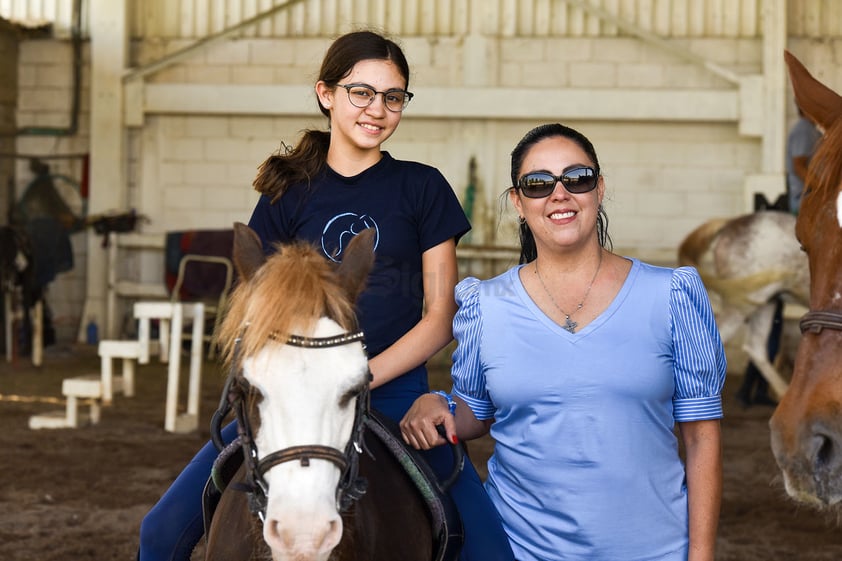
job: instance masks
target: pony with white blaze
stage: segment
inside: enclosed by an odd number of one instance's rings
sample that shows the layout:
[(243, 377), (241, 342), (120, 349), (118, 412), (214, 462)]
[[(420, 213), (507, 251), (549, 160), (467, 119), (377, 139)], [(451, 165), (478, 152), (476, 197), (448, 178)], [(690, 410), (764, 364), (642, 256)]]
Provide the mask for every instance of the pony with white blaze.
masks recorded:
[[(253, 559), (283, 561), (339, 561), (393, 559), (408, 561), (444, 560), (445, 540), (432, 522), (428, 502), (384, 440), (368, 436), (370, 431), (377, 432), (369, 405), (370, 372), (362, 334), (356, 321), (355, 304), (374, 261), (372, 228), (357, 234), (347, 247), (340, 265), (330, 262), (312, 246), (302, 243), (281, 246), (267, 259), (257, 235), (244, 224), (235, 224), (233, 260), (240, 277), (218, 335), (230, 373), (222, 403), (211, 427), (215, 443), (221, 444), (217, 423), (233, 408), (238, 422), (239, 438), (226, 451), (233, 450), (228, 457), (243, 459), (230, 481), (218, 481), (216, 475), (226, 467), (215, 466), (214, 484), (223, 491), (207, 530), (206, 561), (242, 561)], [(441, 556), (434, 557), (436, 544)]]
[[(288, 449), (301, 443), (314, 443), (342, 451), (353, 433), (356, 398), (368, 385), (367, 358), (360, 342), (348, 345), (320, 348), (285, 346), (264, 347), (258, 354), (243, 360), (243, 377), (264, 398), (257, 404), (260, 428), (255, 437), (255, 445), (258, 452)], [(286, 551), (294, 560), (297, 555), (322, 561), (339, 542), (342, 535), (343, 523), (337, 508), (336, 490), (341, 472), (333, 462), (310, 460), (308, 469), (301, 469), (300, 462), (285, 462), (273, 467), (263, 474), (268, 488), (267, 503), (263, 528), (263, 538), (273, 551)], [(342, 335), (346, 332), (333, 320), (321, 317), (309, 337), (325, 340)]]

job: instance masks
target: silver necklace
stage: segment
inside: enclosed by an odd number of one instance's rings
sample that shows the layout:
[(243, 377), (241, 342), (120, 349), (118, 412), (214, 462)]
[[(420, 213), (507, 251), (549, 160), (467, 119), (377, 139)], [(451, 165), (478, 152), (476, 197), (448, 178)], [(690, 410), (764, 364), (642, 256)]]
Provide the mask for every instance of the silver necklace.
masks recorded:
[(575, 333), (578, 322), (572, 321), (571, 316), (575, 314), (582, 309), (601, 268), (603, 257), (603, 252), (600, 247), (600, 254), (597, 268), (581, 300), (574, 311), (570, 313), (565, 312), (558, 304), (544, 282), (539, 272), (537, 258), (535, 261), (535, 271), (540, 283), (553, 304), (565, 317), (565, 324), (560, 327), (571, 333)]

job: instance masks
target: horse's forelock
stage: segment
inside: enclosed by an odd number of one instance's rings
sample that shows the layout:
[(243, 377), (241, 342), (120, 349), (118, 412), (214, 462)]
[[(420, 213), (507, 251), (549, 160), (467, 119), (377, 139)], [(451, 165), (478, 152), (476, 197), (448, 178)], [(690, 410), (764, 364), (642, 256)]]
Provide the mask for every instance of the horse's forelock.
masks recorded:
[(251, 356), (271, 340), (284, 341), (289, 334), (308, 336), (312, 331), (318, 318), (327, 317), (335, 321), (346, 330), (356, 329), (354, 302), (350, 302), (335, 272), (335, 268), (312, 246), (300, 243), (282, 247), (281, 251), (271, 256), (257, 272), (252, 279), (237, 286), (232, 294), (226, 315), (220, 329), (219, 340), (223, 342), (223, 355), (227, 363), (231, 362), (235, 338), (241, 337), (239, 353), (241, 357)]

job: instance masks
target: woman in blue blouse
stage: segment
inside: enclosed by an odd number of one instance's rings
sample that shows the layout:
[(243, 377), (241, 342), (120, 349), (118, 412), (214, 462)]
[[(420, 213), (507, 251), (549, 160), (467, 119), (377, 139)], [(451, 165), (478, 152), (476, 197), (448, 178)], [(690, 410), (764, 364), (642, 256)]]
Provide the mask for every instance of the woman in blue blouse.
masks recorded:
[[(703, 284), (694, 268), (660, 268), (611, 253), (602, 204), (605, 185), (593, 145), (582, 133), (557, 123), (531, 130), (512, 151), (510, 200), (520, 215), (521, 264), (490, 281), (467, 278), (455, 288), (459, 309), (453, 323), (458, 346), (453, 357), (453, 395), (429, 394), (418, 399), (400, 425), (407, 443), (424, 450), (445, 443), (433, 427), (443, 422), (449, 438), (472, 439), (490, 432), (496, 443), (485, 486), (502, 517), (516, 558), (521, 561), (573, 560), (674, 561), (712, 561), (721, 497), (720, 398), (726, 367), (723, 348)], [(456, 401), (455, 415), (451, 415), (447, 401)], [(679, 456), (679, 437), (685, 453)]]

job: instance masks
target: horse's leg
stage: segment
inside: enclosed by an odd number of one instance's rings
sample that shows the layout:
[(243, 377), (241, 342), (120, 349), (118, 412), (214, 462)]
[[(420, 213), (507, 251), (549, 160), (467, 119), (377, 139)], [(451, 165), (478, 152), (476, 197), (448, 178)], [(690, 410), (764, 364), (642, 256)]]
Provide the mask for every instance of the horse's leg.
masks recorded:
[(776, 303), (772, 300), (759, 308), (748, 319), (748, 328), (743, 346), (744, 350), (763, 376), (769, 383), (779, 399), (784, 395), (788, 387), (788, 383), (769, 360), (768, 355), (768, 338), (771, 331), (774, 318)]
[(30, 309), (30, 313), (32, 320), (32, 335), (31, 352), (32, 362), (34, 366), (41, 366), (43, 354), (43, 330), (44, 326), (43, 317), (44, 310), (43, 303), (43, 299), (39, 298)]
[(738, 308), (727, 301), (723, 300), (722, 305), (722, 310), (717, 316), (716, 320), (722, 341), (726, 344), (732, 340), (737, 334), (739, 330), (745, 323), (746, 317)]
[(4, 328), (5, 338), (6, 360), (10, 364), (13, 360), (14, 331), (13, 302), (13, 298), (11, 290), (7, 290), (4, 280), (3, 292), (4, 308)]

